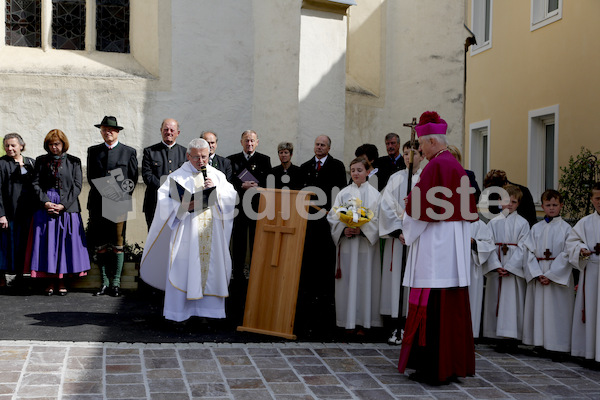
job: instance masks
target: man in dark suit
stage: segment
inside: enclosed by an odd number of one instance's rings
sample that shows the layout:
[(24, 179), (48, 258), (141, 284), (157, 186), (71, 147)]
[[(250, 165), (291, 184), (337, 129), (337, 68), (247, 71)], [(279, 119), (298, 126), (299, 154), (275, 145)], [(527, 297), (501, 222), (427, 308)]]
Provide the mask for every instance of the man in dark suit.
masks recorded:
[(167, 176), (179, 168), (186, 160), (186, 148), (176, 143), (176, 139), (180, 133), (179, 123), (174, 119), (165, 119), (161, 125), (161, 131), (162, 141), (151, 146), (147, 147), (143, 150), (142, 171), (142, 177), (146, 187), (143, 208), (148, 228), (150, 228), (154, 215), (157, 201), (157, 191), (162, 182), (161, 178)]
[[(343, 162), (330, 155), (331, 139), (324, 135), (316, 138), (314, 145), (314, 157), (301, 165), (305, 188), (312, 191), (322, 191), (320, 200), (316, 205), (322, 208), (321, 212), (311, 207), (310, 214), (321, 213), (317, 219), (308, 219), (297, 309), (297, 321), (296, 325), (301, 335), (317, 338), (319, 334), (327, 334), (335, 329), (334, 287), (336, 258), (335, 253), (335, 246), (330, 233), (330, 228), (326, 218), (327, 213), (330, 209), (336, 193), (346, 186), (346, 171)], [(315, 214), (310, 216), (316, 218)]]
[(232, 175), (232, 171), (231, 162), (229, 159), (216, 154), (216, 151), (218, 143), (218, 138), (217, 134), (211, 131), (204, 131), (199, 137), (204, 139), (209, 143), (210, 151), (210, 156), (209, 165), (213, 166), (225, 174), (227, 181), (231, 182)]
[(388, 154), (377, 159), (376, 165), (378, 169), (378, 190), (381, 192), (392, 174), (406, 168), (404, 160), (401, 153), (401, 145), (399, 136), (395, 133), (388, 133), (385, 138), (386, 150)]
[[(119, 142), (118, 137), (123, 127), (119, 126), (115, 117), (111, 116), (105, 116), (101, 123), (96, 125), (100, 130), (104, 143), (89, 147), (87, 154), (87, 178), (91, 187), (87, 206), (89, 214), (88, 240), (95, 248), (97, 255), (97, 261), (101, 271), (102, 283), (100, 289), (95, 295), (110, 294), (114, 296), (120, 296), (120, 281), (124, 260), (124, 247), (126, 227), (126, 221), (116, 222), (106, 217), (116, 203), (114, 199), (126, 198), (130, 199), (138, 179), (138, 168), (136, 150)], [(115, 185), (110, 187), (114, 191), (101, 194), (92, 180), (106, 177), (106, 182), (111, 182)], [(109, 282), (109, 272), (112, 278)]]
[[(255, 131), (247, 130), (242, 133), (241, 138), (242, 152), (228, 156), (231, 163), (232, 175), (231, 181), (239, 195), (238, 214), (234, 220), (232, 238), (233, 279), (230, 284), (229, 310), (228, 315), (234, 323), (241, 322), (244, 310), (248, 281), (245, 274), (246, 259), (249, 255), (248, 265), (250, 265), (254, 240), (259, 197), (256, 190), (259, 187), (265, 187), (267, 176), (271, 170), (270, 157), (255, 151), (259, 141)], [(251, 197), (251, 208), (249, 201)], [(244, 206), (244, 202), (249, 204)]]

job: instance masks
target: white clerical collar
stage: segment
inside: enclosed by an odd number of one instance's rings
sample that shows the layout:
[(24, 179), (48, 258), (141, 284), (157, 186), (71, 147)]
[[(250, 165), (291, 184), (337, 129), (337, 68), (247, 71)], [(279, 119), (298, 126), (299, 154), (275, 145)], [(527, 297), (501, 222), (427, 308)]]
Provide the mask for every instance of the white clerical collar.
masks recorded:
[(255, 152), (254, 152), (250, 154), (249, 154), (244, 151), (243, 152), (243, 153), (247, 161), (250, 157), (252, 157)]
[(119, 144), (118, 139), (116, 142), (111, 145), (110, 145), (105, 142), (105, 146), (106, 145), (108, 149), (113, 149)]
[(323, 158), (319, 159), (319, 158), (315, 156), (315, 162), (319, 163), (318, 162), (320, 161), (322, 165), (323, 165), (328, 157), (328, 155), (325, 155)]
[(374, 168), (369, 174), (368, 177), (370, 177), (374, 175), (378, 172), (378, 168)]
[(176, 142), (175, 142), (171, 145), (166, 144), (162, 139), (161, 141), (164, 145), (170, 149), (174, 146), (175, 146)]

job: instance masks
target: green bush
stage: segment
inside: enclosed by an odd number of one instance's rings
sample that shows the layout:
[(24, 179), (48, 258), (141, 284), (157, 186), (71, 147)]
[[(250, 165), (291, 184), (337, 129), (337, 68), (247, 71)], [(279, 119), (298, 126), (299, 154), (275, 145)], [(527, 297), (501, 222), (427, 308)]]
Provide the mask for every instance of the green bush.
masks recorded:
[(575, 159), (571, 155), (568, 165), (560, 168), (562, 173), (559, 182), (559, 190), (563, 197), (564, 201), (563, 215), (574, 220), (578, 220), (590, 213), (593, 208), (590, 201), (590, 189), (593, 184), (599, 180), (600, 162), (598, 159), (599, 152), (594, 153), (582, 146), (580, 152)]

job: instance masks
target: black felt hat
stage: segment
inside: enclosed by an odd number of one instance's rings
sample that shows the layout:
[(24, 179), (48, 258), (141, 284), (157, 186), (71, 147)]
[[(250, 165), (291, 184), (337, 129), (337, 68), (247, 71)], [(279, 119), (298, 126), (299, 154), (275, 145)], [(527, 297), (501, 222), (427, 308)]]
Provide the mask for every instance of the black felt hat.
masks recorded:
[(100, 124), (93, 125), (98, 128), (102, 127), (100, 126), (113, 127), (117, 129), (120, 130), (124, 129), (124, 128), (118, 125), (116, 117), (112, 116), (105, 116)]

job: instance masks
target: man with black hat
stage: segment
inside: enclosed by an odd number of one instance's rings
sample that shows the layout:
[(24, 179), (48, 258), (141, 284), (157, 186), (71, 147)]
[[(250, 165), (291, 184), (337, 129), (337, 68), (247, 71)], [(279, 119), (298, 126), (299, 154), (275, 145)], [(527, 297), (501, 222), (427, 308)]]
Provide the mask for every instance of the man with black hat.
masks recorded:
[(99, 128), (104, 143), (89, 147), (87, 155), (87, 178), (91, 187), (88, 199), (89, 220), (88, 239), (95, 248), (97, 256), (97, 262), (101, 272), (102, 284), (96, 296), (108, 294), (116, 297), (120, 295), (120, 282), (124, 259), (124, 247), (126, 227), (126, 211), (124, 217), (116, 218), (111, 213), (123, 204), (130, 205), (132, 193), (138, 180), (138, 168), (136, 150), (119, 142), (118, 137), (123, 127), (119, 126), (114, 116), (105, 116), (100, 124), (94, 125)]
[(143, 205), (143, 210), (149, 230), (153, 219), (157, 202), (157, 192), (162, 183), (161, 178), (167, 176), (179, 168), (186, 160), (186, 148), (176, 143), (176, 140), (180, 132), (179, 122), (174, 119), (168, 118), (163, 121), (161, 125), (161, 131), (162, 141), (153, 145), (143, 149), (142, 169), (142, 177), (146, 187)]

